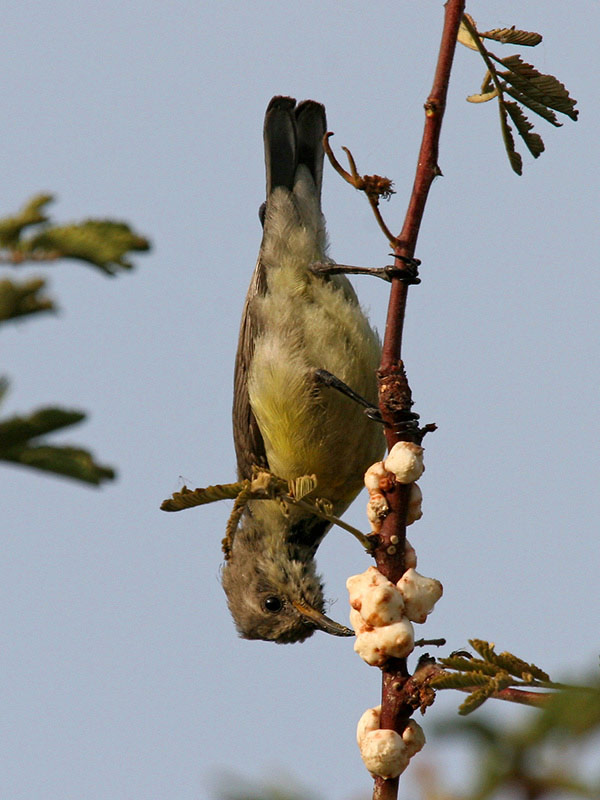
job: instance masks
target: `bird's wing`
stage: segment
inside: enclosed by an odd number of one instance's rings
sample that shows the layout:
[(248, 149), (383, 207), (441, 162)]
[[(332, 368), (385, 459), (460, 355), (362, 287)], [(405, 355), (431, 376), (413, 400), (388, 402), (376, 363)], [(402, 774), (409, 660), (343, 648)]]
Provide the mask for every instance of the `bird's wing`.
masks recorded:
[(234, 375), (233, 418), (233, 433), (237, 462), (238, 474), (241, 479), (250, 478), (253, 466), (261, 466), (268, 469), (268, 465), (263, 438), (250, 404), (248, 389), (248, 372), (254, 350), (254, 342), (259, 331), (259, 323), (253, 310), (252, 300), (258, 295), (263, 295), (266, 289), (265, 271), (259, 256), (249, 289), (243, 310)]
[[(269, 468), (263, 438), (251, 407), (248, 390), (248, 373), (254, 352), (254, 344), (260, 332), (260, 322), (257, 316), (255, 298), (265, 295), (267, 286), (265, 270), (260, 255), (251, 281), (243, 310), (234, 375), (233, 432), (239, 478), (249, 478), (254, 465)], [(278, 186), (283, 186), (292, 191), (297, 165), (297, 133), (295, 109), (296, 101), (291, 97), (277, 96), (270, 101), (266, 111), (263, 131), (265, 155), (267, 204), (272, 191)]]
[[(293, 193), (299, 164), (304, 164), (309, 170), (314, 180), (318, 198), (321, 190), (323, 163), (322, 139), (326, 129), (325, 110), (321, 104), (308, 100), (296, 105), (295, 99), (283, 96), (275, 96), (270, 102), (266, 111), (263, 134), (265, 154), (267, 208), (270, 196), (277, 187), (283, 187)], [(257, 314), (254, 299), (264, 295), (267, 289), (266, 271), (260, 254), (251, 282), (243, 311), (234, 376), (233, 430), (238, 470), (241, 479), (250, 477), (253, 465), (269, 468), (263, 437), (251, 407), (248, 391), (248, 374), (254, 351), (254, 343), (260, 334), (260, 321)]]

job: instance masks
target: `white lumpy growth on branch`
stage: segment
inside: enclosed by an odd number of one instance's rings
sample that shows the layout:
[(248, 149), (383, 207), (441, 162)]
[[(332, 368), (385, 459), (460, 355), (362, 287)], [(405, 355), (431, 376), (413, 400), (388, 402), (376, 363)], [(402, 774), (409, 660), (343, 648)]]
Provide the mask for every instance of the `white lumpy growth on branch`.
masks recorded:
[(411, 442), (400, 441), (393, 446), (384, 462), (385, 469), (395, 475), (397, 482), (405, 484), (411, 483), (419, 479), (424, 471), (423, 454), (424, 450), (421, 446)]
[[(370, 665), (383, 667), (389, 657), (407, 657), (414, 648), (414, 631), (412, 622), (424, 622), (442, 593), (442, 586), (439, 581), (419, 575), (413, 567), (408, 568), (396, 586), (384, 576), (372, 565), (366, 571), (347, 580), (351, 608), (350, 621), (357, 635), (354, 650)], [(414, 720), (410, 720), (401, 735), (391, 729), (380, 729), (380, 706), (366, 710), (358, 723), (357, 738), (363, 762), (372, 775), (387, 779), (397, 777), (406, 769), (412, 756), (424, 747), (425, 739), (422, 729)]]
[(425, 736), (420, 726), (414, 720), (410, 720), (401, 735), (392, 730), (380, 729), (380, 720), (381, 706), (369, 709), (362, 715), (357, 727), (357, 740), (363, 761), (366, 767), (372, 775), (388, 779), (397, 777), (406, 769), (412, 756), (417, 752), (421, 750), (425, 743)]
[(404, 612), (407, 618), (416, 623), (424, 623), (443, 593), (443, 586), (439, 580), (423, 576), (411, 568), (406, 571), (396, 585), (404, 600)]
[[(369, 494), (369, 500), (367, 504), (367, 515), (372, 531), (377, 534), (380, 530), (383, 520), (389, 511), (389, 507), (383, 492), (392, 487), (394, 482), (405, 483), (412, 483), (408, 502), (406, 524), (410, 525), (422, 518), (422, 492), (412, 476), (420, 477), (424, 469), (422, 458), (423, 448), (406, 442), (400, 442), (399, 445), (411, 445), (407, 448), (395, 446), (386, 460), (374, 463), (365, 473), (364, 482)], [(391, 457), (390, 467), (388, 466)]]
[[(356, 633), (354, 649), (365, 662), (373, 666), (384, 667), (389, 658), (406, 658), (414, 648), (414, 633), (413, 622), (424, 623), (444, 589), (438, 580), (420, 575), (415, 569), (417, 562), (415, 550), (405, 539), (404, 562), (405, 572), (395, 585), (373, 565), (362, 573), (348, 578), (347, 586), (351, 608), (350, 621)], [(423, 474), (423, 447), (409, 442), (400, 442), (394, 446), (385, 461), (373, 464), (365, 474), (365, 485), (369, 493), (367, 513), (373, 531), (378, 532), (389, 509), (385, 494), (396, 483), (412, 484), (408, 507), (407, 525), (422, 517), (421, 505), (422, 495), (415, 481)], [(412, 756), (424, 747), (425, 739), (422, 729), (414, 720), (410, 720), (401, 735), (392, 729), (380, 729), (381, 706), (367, 710), (358, 722), (357, 739), (363, 761), (372, 775), (388, 779), (397, 777), (406, 769)]]
[(388, 580), (372, 565), (363, 573), (348, 578), (347, 583), (351, 608), (350, 621), (357, 635), (354, 648), (363, 660), (373, 666), (383, 666), (389, 657), (407, 657), (414, 647), (414, 630), (411, 622), (423, 623), (444, 591), (442, 585), (438, 580), (419, 575), (411, 566), (395, 585)]

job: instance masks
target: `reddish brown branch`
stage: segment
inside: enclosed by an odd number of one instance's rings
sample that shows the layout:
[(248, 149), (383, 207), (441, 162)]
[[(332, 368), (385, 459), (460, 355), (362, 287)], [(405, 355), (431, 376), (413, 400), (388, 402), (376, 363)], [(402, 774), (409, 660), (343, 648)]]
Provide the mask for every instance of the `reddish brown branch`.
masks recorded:
[[(444, 26), (432, 89), (425, 105), (425, 125), (413, 188), (402, 230), (395, 242), (394, 250), (397, 266), (402, 267), (401, 257), (413, 257), (428, 194), (434, 178), (441, 173), (437, 162), (439, 141), (458, 29), (464, 10), (464, 0), (446, 0)], [(380, 408), (386, 424), (388, 446), (392, 447), (398, 440), (419, 441), (422, 435), (415, 426), (410, 427), (412, 398), (401, 357), (402, 336), (408, 287), (408, 283), (396, 277), (392, 281), (381, 363), (379, 374)], [(410, 486), (397, 485), (387, 496), (391, 511), (384, 521), (375, 554), (378, 569), (395, 583), (404, 573), (404, 544), (406, 533), (405, 521)], [(410, 681), (406, 659), (393, 659), (384, 667), (382, 679), (382, 698), (381, 727), (402, 732), (414, 710), (413, 706), (406, 702), (405, 684)], [(388, 780), (376, 778), (372, 800), (393, 800), (397, 797), (398, 779)]]
[[(425, 105), (425, 125), (413, 188), (403, 227), (397, 239), (396, 255), (413, 256), (429, 190), (435, 177), (442, 174), (438, 164), (438, 148), (451, 67), (455, 49), (457, 34), (465, 3), (458, 0), (447, 0), (444, 27), (432, 89)], [(395, 365), (400, 359), (405, 302), (407, 287), (398, 279), (393, 285), (389, 304), (381, 368), (386, 370)]]

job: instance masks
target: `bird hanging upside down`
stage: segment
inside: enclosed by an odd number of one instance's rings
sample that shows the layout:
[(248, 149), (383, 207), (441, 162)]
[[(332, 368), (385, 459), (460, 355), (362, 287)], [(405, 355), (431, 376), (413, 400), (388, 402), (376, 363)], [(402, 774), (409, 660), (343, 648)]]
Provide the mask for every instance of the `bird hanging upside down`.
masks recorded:
[[(314, 274), (310, 263), (327, 261), (325, 224), (320, 205), (326, 123), (324, 106), (310, 99), (299, 104), (290, 97), (274, 97), (267, 108), (264, 126), (266, 173), (266, 202), (261, 211), (264, 231), (260, 251), (243, 310), (234, 377), (233, 426), (239, 478), (250, 478), (254, 466), (262, 467), (287, 480), (314, 473), (318, 480), (316, 495), (330, 501), (335, 516), (342, 514), (361, 489), (364, 471), (382, 456), (385, 444), (381, 426), (366, 417), (360, 405), (319, 380), (319, 370), (333, 374), (372, 404), (377, 402), (376, 372), (380, 359), (380, 342), (361, 309), (352, 286), (344, 275)], [(251, 500), (246, 507), (221, 577), (235, 625), (242, 637), (287, 643), (305, 640), (318, 628), (337, 635), (348, 635), (350, 631), (324, 615), (323, 584), (316, 571), (314, 556), (331, 523), (291, 506), (286, 514), (277, 500)]]

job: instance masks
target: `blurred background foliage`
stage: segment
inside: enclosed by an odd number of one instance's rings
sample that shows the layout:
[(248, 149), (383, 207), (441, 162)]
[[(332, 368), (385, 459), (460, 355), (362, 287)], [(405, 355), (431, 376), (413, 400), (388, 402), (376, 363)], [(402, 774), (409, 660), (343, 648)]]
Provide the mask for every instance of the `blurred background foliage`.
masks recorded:
[[(472, 774), (464, 779), (464, 790), (458, 792), (451, 788), (426, 749), (415, 758), (400, 784), (399, 798), (418, 797), (422, 800), (573, 800), (579, 798), (600, 799), (600, 680), (597, 676), (587, 681), (584, 687), (566, 689), (552, 694), (547, 705), (543, 710), (531, 709), (526, 722), (515, 725), (500, 722), (489, 713), (477, 712), (466, 719), (454, 715), (434, 724), (436, 744), (443, 746), (444, 740), (466, 739), (470, 749), (470, 762), (475, 765)], [(308, 794), (299, 787), (284, 788), (275, 784), (261, 787), (246, 785), (237, 777), (221, 781), (216, 796), (219, 800), (327, 800)], [(348, 800), (370, 800), (370, 792), (360, 796), (348, 794)]]
[[(38, 194), (25, 203), (20, 211), (0, 219), (0, 263), (16, 268), (26, 263), (47, 264), (63, 259), (71, 259), (92, 265), (110, 276), (131, 268), (130, 253), (148, 251), (150, 247), (148, 240), (134, 232), (127, 223), (108, 220), (86, 220), (59, 226), (51, 221), (46, 210), (53, 198), (50, 194)], [(94, 485), (116, 478), (112, 467), (98, 463), (88, 450), (79, 446), (49, 443), (43, 437), (82, 422), (86, 417), (85, 412), (49, 405), (29, 413), (0, 419), (0, 460), (68, 477)], [(18, 281), (0, 274), (0, 324), (10, 323), (42, 313), (57, 311), (54, 300), (45, 293), (46, 281), (38, 277)], [(4, 375), (0, 379), (0, 404), (8, 389), (8, 379)]]

